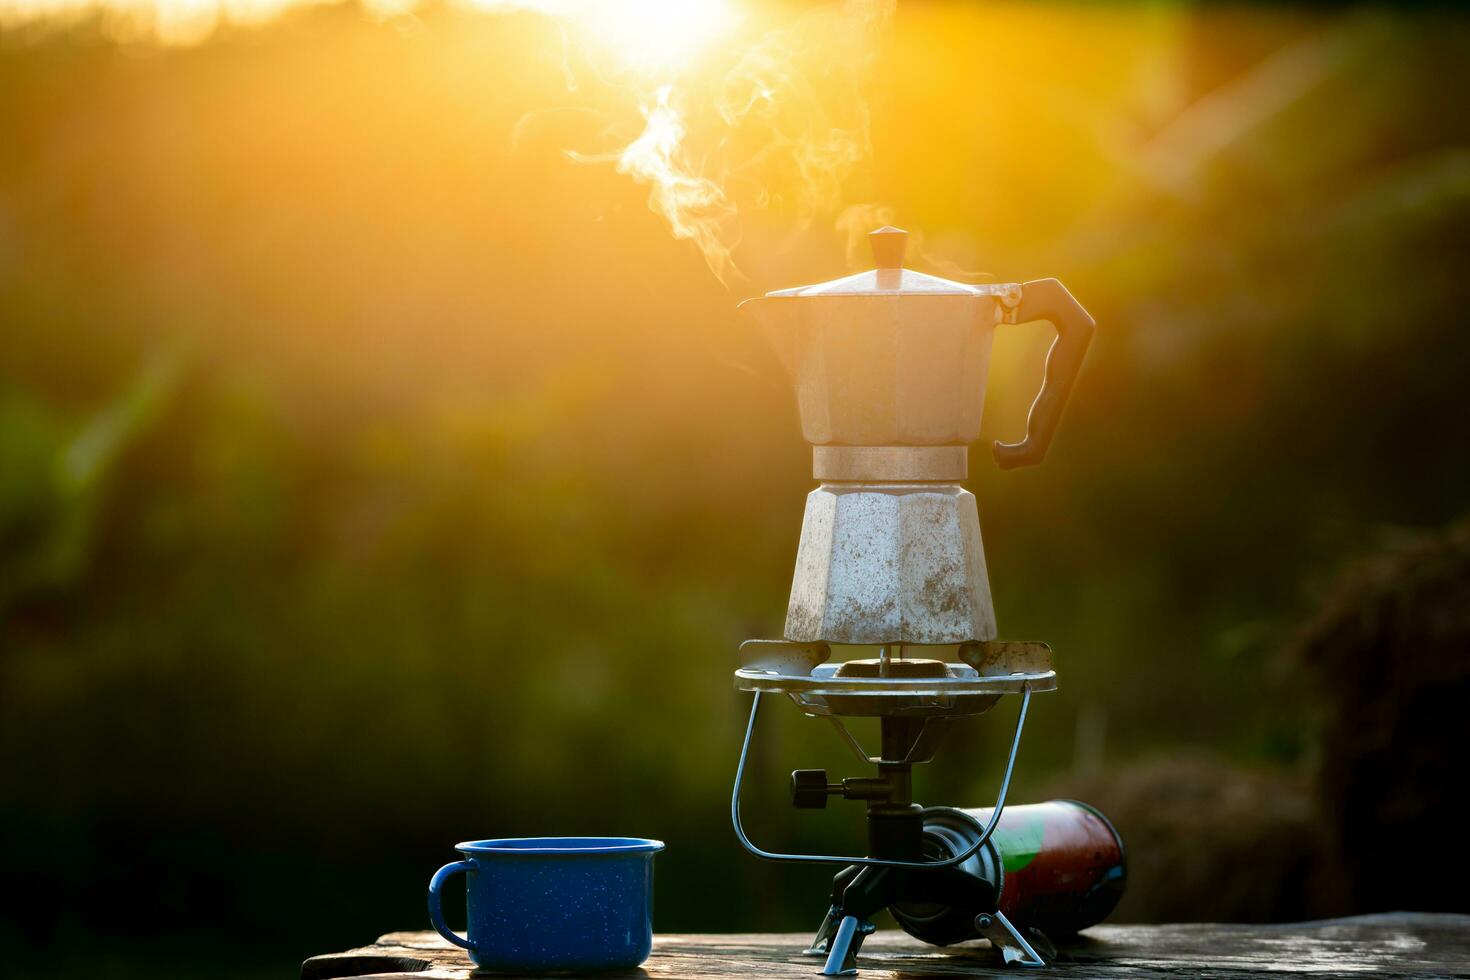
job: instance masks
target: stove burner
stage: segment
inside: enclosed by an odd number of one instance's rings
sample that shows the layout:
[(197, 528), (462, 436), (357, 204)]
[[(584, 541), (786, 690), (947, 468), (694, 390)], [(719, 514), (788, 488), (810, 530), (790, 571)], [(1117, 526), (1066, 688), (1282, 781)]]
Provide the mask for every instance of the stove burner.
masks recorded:
[(846, 661), (839, 665), (835, 676), (841, 678), (859, 677), (900, 679), (923, 678), (944, 678), (954, 676), (945, 662), (931, 659), (895, 659), (873, 658)]

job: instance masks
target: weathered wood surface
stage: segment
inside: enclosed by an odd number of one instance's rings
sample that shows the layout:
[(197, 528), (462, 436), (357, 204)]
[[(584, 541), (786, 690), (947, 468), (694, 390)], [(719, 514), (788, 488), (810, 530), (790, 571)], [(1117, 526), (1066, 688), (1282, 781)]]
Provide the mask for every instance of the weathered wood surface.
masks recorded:
[[(1270, 925), (1191, 924), (1099, 926), (1061, 947), (1057, 962), (1045, 972), (1003, 967), (984, 941), (943, 949), (919, 943), (895, 929), (882, 929), (865, 942), (859, 960), (860, 975), (871, 980), (915, 980), (928, 977), (1050, 976), (1134, 979), (1173, 975), (1226, 979), (1254, 976), (1369, 977), (1470, 977), (1470, 915), (1394, 913), (1294, 924)], [(658, 935), (649, 961), (624, 977), (700, 980), (733, 977), (810, 978), (821, 962), (799, 954), (811, 936), (804, 934)], [(302, 980), (372, 976), (379, 980), (421, 978), (466, 978), (473, 970), (465, 954), (428, 931), (388, 933), (371, 946), (309, 958), (302, 964)]]

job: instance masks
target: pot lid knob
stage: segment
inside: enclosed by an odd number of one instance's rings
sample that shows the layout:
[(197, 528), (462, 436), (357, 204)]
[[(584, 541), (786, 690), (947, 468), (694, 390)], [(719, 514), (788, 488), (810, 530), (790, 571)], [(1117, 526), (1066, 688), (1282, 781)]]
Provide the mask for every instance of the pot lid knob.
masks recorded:
[(870, 232), (870, 243), (877, 270), (902, 270), (908, 235), (906, 231), (889, 225)]

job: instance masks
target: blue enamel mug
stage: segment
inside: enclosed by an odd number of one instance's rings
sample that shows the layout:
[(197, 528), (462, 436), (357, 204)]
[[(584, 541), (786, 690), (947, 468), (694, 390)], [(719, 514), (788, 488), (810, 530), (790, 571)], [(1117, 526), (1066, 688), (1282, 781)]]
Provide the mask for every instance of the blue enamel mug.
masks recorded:
[[(653, 857), (665, 847), (661, 841), (615, 837), (548, 837), (474, 841), (455, 845), (465, 859), (445, 865), (434, 874), (428, 888), (429, 921), (446, 940), (467, 950), (476, 967), (489, 971), (525, 974), (630, 969), (644, 962), (652, 948)], [(467, 879), (467, 936), (460, 936), (447, 926), (441, 908), (441, 891), (447, 879), (462, 871)]]

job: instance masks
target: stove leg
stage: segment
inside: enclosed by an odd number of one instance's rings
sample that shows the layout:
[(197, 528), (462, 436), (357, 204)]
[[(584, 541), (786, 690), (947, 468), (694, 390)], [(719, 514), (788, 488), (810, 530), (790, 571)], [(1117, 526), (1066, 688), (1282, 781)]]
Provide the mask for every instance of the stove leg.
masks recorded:
[(848, 915), (842, 918), (830, 943), (830, 951), (823, 969), (819, 972), (824, 976), (842, 976), (849, 977), (857, 975), (856, 958), (864, 939), (876, 930), (876, 926), (867, 920)]
[(842, 908), (847, 887), (860, 875), (863, 869), (858, 866), (848, 866), (834, 875), (831, 903), (830, 907), (822, 924), (808, 948), (804, 951), (804, 955), (825, 957), (828, 953), (831, 939), (845, 914)]
[(803, 951), (803, 955), (812, 956), (827, 956), (831, 940), (844, 916), (839, 906), (835, 904), (830, 907), (826, 916), (810, 945)]
[(827, 940), (827, 958), (821, 974), (825, 976), (853, 976), (857, 974), (856, 959), (864, 939), (877, 930), (870, 917), (891, 904), (896, 893), (897, 876), (891, 868), (849, 867), (834, 878), (834, 907), (829, 913), (829, 922), (835, 921), (835, 930)]
[(1012, 964), (1033, 967), (1045, 967), (1047, 963), (1004, 914), (997, 910), (992, 913), (983, 913), (975, 918), (976, 931), (1002, 953), (1004, 963), (1008, 966)]

